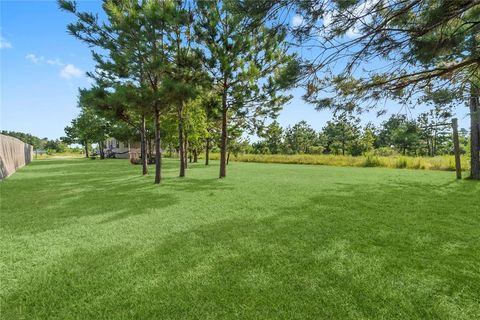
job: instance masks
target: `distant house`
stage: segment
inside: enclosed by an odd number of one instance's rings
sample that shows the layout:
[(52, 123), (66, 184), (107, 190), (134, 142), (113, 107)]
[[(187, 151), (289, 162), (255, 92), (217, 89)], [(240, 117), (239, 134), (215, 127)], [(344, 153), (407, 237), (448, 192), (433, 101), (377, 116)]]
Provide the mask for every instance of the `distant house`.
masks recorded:
[[(126, 142), (120, 141), (114, 138), (109, 138), (106, 142), (106, 148), (105, 152), (106, 156), (111, 158), (128, 159), (133, 162), (137, 163), (141, 157), (141, 146), (139, 141), (130, 142)], [(153, 141), (147, 141), (147, 153), (152, 154), (153, 152)], [(150, 159), (153, 160), (153, 158)]]
[(120, 141), (114, 138), (108, 138), (106, 144), (106, 148), (105, 152), (108, 157), (124, 159), (130, 159), (138, 156), (139, 152), (139, 148), (136, 148), (136, 143), (132, 143), (128, 142)]

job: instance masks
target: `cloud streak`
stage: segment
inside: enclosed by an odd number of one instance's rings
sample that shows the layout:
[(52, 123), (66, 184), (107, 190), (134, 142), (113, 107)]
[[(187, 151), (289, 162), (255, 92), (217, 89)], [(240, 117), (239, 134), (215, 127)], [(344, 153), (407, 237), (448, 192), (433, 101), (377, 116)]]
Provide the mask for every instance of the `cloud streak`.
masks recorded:
[(29, 61), (36, 65), (49, 65), (54, 66), (61, 67), (59, 74), (59, 76), (63, 79), (79, 78), (84, 76), (84, 72), (71, 63), (66, 64), (57, 58), (53, 59), (48, 59), (43, 56), (38, 56), (32, 53), (29, 53), (24, 57)]
[(30, 53), (25, 56), (26, 59), (37, 65), (41, 64), (44, 60), (44, 58), (43, 56), (39, 57), (34, 54)]

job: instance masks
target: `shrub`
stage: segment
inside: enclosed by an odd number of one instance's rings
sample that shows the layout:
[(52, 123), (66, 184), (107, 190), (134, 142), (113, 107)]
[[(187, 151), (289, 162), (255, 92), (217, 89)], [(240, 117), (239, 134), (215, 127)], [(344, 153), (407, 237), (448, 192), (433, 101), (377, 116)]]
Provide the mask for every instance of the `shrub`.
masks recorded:
[(397, 168), (407, 168), (408, 163), (408, 159), (405, 157), (398, 157), (395, 166)]
[(379, 158), (373, 155), (369, 154), (368, 154), (365, 159), (364, 167), (376, 167), (381, 166), (381, 164)]

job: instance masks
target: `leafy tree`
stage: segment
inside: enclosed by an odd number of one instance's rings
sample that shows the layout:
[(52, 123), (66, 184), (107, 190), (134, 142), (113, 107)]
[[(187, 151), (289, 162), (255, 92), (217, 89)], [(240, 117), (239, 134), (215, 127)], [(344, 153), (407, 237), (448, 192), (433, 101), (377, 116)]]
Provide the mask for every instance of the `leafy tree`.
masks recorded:
[(67, 146), (64, 142), (59, 139), (54, 139), (56, 140), (49, 140), (45, 143), (44, 148), (47, 149), (47, 153), (51, 154), (52, 153), (62, 153), (67, 151)]
[(309, 56), (306, 69), (308, 75), (306, 99), (321, 108), (366, 110), (385, 104), (379, 102), (384, 99), (412, 100), (423, 94), (428, 95), (446, 88), (453, 93), (458, 102), (467, 102), (470, 111), (471, 177), (480, 180), (480, 53), (479, 49), (480, 27), (480, 5), (478, 0), (453, 1), (449, 0), (350, 0), (346, 1), (336, 0), (279, 0), (246, 0), (244, 7), (255, 13), (268, 11), (273, 13), (294, 7), (304, 23), (294, 28), (293, 33), (301, 43), (317, 49), (316, 54)]
[(274, 116), (288, 97), (277, 96), (278, 91), (291, 85), (298, 73), (298, 65), (287, 53), (287, 47), (283, 45), (286, 33), (284, 28), (269, 28), (260, 16), (253, 17), (237, 12), (239, 2), (226, 0), (227, 1), (196, 1), (198, 15), (195, 28), (200, 43), (207, 50), (205, 63), (214, 87), (222, 98), (220, 108), (222, 117), (220, 151), (220, 178), (226, 177), (228, 130), (228, 115), (233, 113), (235, 117), (249, 117), (253, 122), (264, 116)]
[(32, 145), (34, 149), (39, 149), (44, 148), (45, 143), (45, 139), (41, 139), (28, 133), (19, 132), (2, 130), (1, 133), (2, 134), (17, 138), (25, 143)]
[(440, 153), (445, 153), (446, 150), (441, 150), (452, 144), (447, 143), (452, 140), (451, 135), (451, 113), (450, 108), (436, 106), (434, 109), (420, 114), (417, 120), (420, 130), (420, 136), (422, 140), (426, 145), (427, 153), (430, 156), (434, 156)]
[(98, 143), (99, 147), (100, 155), (102, 159), (105, 157), (104, 152), (105, 147), (104, 142), (110, 134), (110, 128), (111, 124), (107, 119), (102, 117), (94, 111), (96, 110), (86, 103), (87, 100), (80, 98), (79, 101), (80, 114), (76, 118), (72, 120), (71, 125), (65, 128), (66, 137), (62, 140), (72, 143), (78, 143), (83, 145), (86, 157), (89, 157), (88, 149), (89, 143)]
[(383, 123), (379, 135), (380, 146), (385, 147), (393, 147), (403, 154), (415, 154), (420, 141), (420, 129), (415, 120), (411, 120), (407, 119), (406, 115), (392, 115), (388, 120)]
[(265, 140), (262, 140), (252, 143), (252, 150), (254, 154), (267, 154), (271, 153), (271, 152), (268, 146), (268, 142)]
[(261, 138), (265, 139), (265, 143), (264, 143), (266, 148), (270, 154), (277, 154), (282, 152), (283, 146), (283, 129), (276, 120), (266, 127), (266, 130), (262, 133), (260, 135)]
[(323, 129), (323, 135), (326, 141), (326, 151), (344, 155), (347, 153), (354, 155), (361, 155), (364, 151), (360, 142), (360, 126), (359, 124), (360, 120), (349, 113), (343, 112), (344, 113), (336, 114), (332, 120), (327, 122), (326, 126)]
[(209, 165), (209, 154), (211, 149), (212, 141), (217, 141), (220, 134), (219, 129), (221, 125), (222, 118), (220, 113), (221, 107), (221, 99), (215, 94), (216, 92), (212, 90), (209, 90), (198, 96), (197, 101), (201, 106), (205, 113), (205, 124), (206, 128), (205, 143), (205, 165)]
[(363, 152), (368, 153), (372, 151), (373, 151), (375, 145), (376, 137), (377, 139), (376, 134), (374, 126), (370, 124), (368, 124), (365, 128), (361, 137), (361, 143)]
[[(176, 7), (176, 1), (152, 1), (134, 2), (126, 0), (110, 1), (105, 1), (103, 7), (107, 17), (107, 22), (100, 22), (97, 15), (91, 13), (78, 11), (74, 1), (60, 0), (59, 3), (61, 8), (74, 14), (77, 18), (77, 22), (70, 24), (68, 28), (71, 34), (99, 50), (93, 52), (93, 57), (97, 64), (96, 69), (96, 74), (88, 73), (103, 87), (112, 87), (126, 80), (131, 80), (141, 93), (145, 108), (152, 114), (155, 128), (155, 184), (161, 183), (161, 149), (160, 126), (160, 112), (167, 107), (160, 94), (162, 79), (168, 65), (168, 60), (166, 54), (166, 41), (167, 24), (170, 12)], [(144, 120), (141, 125), (144, 129)]]
[(315, 147), (319, 145), (318, 135), (314, 129), (305, 121), (301, 121), (292, 127), (287, 127), (285, 131), (285, 135), (284, 139), (285, 147), (287, 153), (300, 154), (306, 154), (311, 153), (313, 147)]
[[(191, 10), (187, 1), (177, 1), (167, 12), (166, 34), (165, 49), (168, 53), (169, 57), (169, 62), (166, 66), (165, 71), (165, 75), (162, 80), (161, 90), (160, 94), (165, 97), (165, 102), (175, 108), (178, 120), (178, 133), (180, 161), (180, 169), (179, 176), (184, 177), (187, 164), (186, 155), (188, 150), (187, 145), (189, 143), (187, 130), (197, 133), (200, 129), (195, 132), (195, 128), (187, 122), (198, 120), (192, 117), (193, 113), (188, 111), (188, 108), (196, 106), (192, 102), (200, 91), (201, 85), (206, 79), (206, 75), (203, 71), (201, 62), (202, 53), (198, 48), (194, 48), (193, 40), (193, 20)], [(187, 113), (189, 113), (191, 119), (187, 119)]]
[(190, 102), (187, 106), (185, 121), (185, 132), (188, 138), (188, 144), (190, 151), (190, 153), (193, 157), (193, 162), (198, 162), (198, 154), (202, 147), (205, 140), (209, 134), (208, 131), (208, 127), (206, 111), (203, 107), (199, 98)]

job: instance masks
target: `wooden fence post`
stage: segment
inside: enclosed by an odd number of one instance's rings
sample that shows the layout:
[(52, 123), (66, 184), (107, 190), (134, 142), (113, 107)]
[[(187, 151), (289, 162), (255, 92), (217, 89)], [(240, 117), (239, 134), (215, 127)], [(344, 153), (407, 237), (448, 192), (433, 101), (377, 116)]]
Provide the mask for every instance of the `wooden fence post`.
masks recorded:
[(460, 151), (459, 143), (458, 128), (458, 122), (457, 118), (453, 118), (452, 120), (453, 138), (454, 149), (455, 161), (456, 175), (457, 179), (461, 179), (462, 177), (461, 172)]

